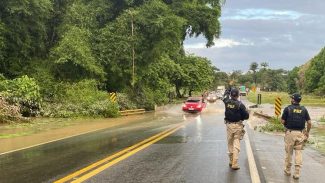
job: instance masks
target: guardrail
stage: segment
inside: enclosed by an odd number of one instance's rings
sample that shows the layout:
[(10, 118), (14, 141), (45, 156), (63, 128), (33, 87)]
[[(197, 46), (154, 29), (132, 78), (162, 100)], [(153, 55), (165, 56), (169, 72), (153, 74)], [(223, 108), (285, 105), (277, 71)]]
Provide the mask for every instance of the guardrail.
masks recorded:
[(146, 112), (145, 109), (135, 109), (133, 110), (128, 110), (120, 111), (121, 116), (127, 116), (131, 115), (144, 114)]

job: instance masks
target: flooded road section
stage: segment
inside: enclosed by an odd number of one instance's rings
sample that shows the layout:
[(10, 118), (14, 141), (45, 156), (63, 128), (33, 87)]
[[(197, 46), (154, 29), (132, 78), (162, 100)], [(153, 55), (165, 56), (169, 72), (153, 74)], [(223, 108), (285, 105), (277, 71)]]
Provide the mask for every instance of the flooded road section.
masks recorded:
[[(195, 120), (196, 114), (184, 114), (181, 110), (181, 105), (174, 105), (165, 110), (160, 112), (147, 114), (140, 120), (128, 124), (117, 126), (87, 134), (70, 138), (39, 146), (3, 155), (0, 156), (0, 182), (4, 182), (8, 183), (15, 182), (45, 182), (52, 181), (64, 176), (69, 173), (73, 172), (82, 168), (109, 155), (113, 154), (123, 149), (139, 142), (177, 124), (188, 121)], [(183, 139), (174, 139), (178, 141)]]

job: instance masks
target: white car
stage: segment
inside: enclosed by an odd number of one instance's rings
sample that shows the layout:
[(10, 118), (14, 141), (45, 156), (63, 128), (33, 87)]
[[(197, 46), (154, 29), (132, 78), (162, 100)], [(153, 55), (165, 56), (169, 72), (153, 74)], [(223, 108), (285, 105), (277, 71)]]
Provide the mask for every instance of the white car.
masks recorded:
[(207, 98), (207, 101), (210, 102), (214, 102), (218, 99), (217, 95), (213, 93), (214, 94), (210, 93)]

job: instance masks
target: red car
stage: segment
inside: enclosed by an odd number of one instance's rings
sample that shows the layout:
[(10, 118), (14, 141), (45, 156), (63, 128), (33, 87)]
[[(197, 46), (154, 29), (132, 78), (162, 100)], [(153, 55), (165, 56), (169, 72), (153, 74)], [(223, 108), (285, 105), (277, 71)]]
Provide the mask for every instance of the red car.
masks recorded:
[(183, 111), (190, 112), (200, 112), (206, 107), (206, 103), (203, 101), (202, 97), (190, 97), (190, 99), (189, 97), (185, 103), (184, 102), (183, 108), (182, 106)]

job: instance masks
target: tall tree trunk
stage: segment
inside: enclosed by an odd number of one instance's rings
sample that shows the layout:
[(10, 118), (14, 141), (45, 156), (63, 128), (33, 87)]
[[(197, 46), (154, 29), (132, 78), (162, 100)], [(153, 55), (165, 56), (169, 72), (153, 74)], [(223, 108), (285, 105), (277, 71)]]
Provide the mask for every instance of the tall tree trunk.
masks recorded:
[(180, 86), (177, 84), (175, 85), (177, 98), (182, 98), (182, 96), (180, 92)]
[(192, 97), (192, 92), (194, 91), (190, 89), (188, 95), (189, 93), (189, 97)]

